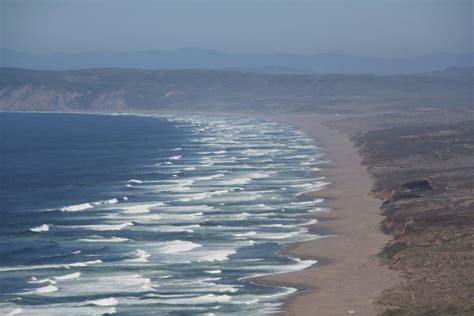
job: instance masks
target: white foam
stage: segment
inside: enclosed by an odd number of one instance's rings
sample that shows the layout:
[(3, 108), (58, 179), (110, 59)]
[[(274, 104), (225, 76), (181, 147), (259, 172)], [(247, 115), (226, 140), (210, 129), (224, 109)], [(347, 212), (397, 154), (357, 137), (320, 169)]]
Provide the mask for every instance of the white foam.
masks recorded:
[(239, 214), (233, 214), (229, 216), (232, 218), (234, 218), (240, 220), (244, 220), (248, 218), (248, 217), (252, 215), (247, 212), (243, 212)]
[(176, 241), (171, 241), (166, 243), (159, 247), (159, 252), (166, 254), (170, 254), (182, 252), (186, 252), (192, 250), (196, 248), (201, 247), (201, 245), (191, 242), (187, 241), (175, 240)]
[(83, 204), (79, 204), (67, 206), (60, 209), (61, 211), (66, 212), (72, 212), (79, 211), (87, 209), (93, 208), (93, 205), (90, 203), (81, 203)]
[(186, 195), (186, 197), (178, 199), (178, 201), (186, 202), (194, 200), (199, 200), (208, 198), (214, 196), (222, 195), (231, 191), (227, 190), (214, 190), (216, 191), (205, 192), (189, 194)]
[(292, 145), (294, 146), (289, 146), (289, 148), (300, 149), (317, 149), (318, 147), (314, 145)]
[(313, 225), (318, 223), (318, 220), (316, 219), (311, 219), (307, 221), (304, 223), (298, 225), (300, 226), (308, 226)]
[(32, 277), (28, 282), (28, 283), (33, 284), (40, 284), (47, 283), (54, 284), (58, 283), (56, 281), (49, 278), (41, 279), (37, 279), (36, 277)]
[(278, 152), (280, 150), (276, 149), (258, 149), (260, 150), (252, 149), (247, 149), (243, 151), (243, 155), (244, 154), (248, 156), (259, 156), (270, 155)]
[(284, 287), (285, 291), (283, 292), (269, 295), (265, 295), (264, 298), (265, 301), (275, 300), (275, 299), (280, 297), (289, 295), (294, 293), (298, 290), (296, 288)]
[(65, 267), (84, 267), (90, 265), (98, 264), (103, 263), (103, 261), (99, 259), (98, 260), (94, 260), (83, 262), (76, 262), (76, 263), (60, 265), (60, 267), (64, 266)]
[(205, 161), (200, 165), (203, 166), (209, 167), (214, 165), (215, 163), (212, 161)]
[(50, 228), (49, 225), (45, 224), (38, 226), (30, 229), (30, 231), (35, 232), (44, 232), (49, 231)]
[(223, 249), (225, 250), (210, 250), (203, 253), (201, 257), (196, 260), (198, 262), (206, 262), (219, 261), (219, 262), (228, 260), (229, 256), (236, 253), (236, 251), (234, 250), (227, 250)]
[(309, 226), (317, 223), (319, 222), (315, 219), (311, 219), (303, 223), (297, 224), (291, 224), (285, 225), (280, 223), (274, 224), (258, 225), (261, 227), (270, 227), (289, 228), (293, 228), (303, 226)]
[[(302, 187), (306, 188), (307, 191), (318, 191), (326, 187), (330, 183), (322, 181), (316, 181), (315, 183), (311, 183), (295, 185), (292, 185), (292, 187)], [(296, 197), (306, 194), (308, 192), (302, 192), (297, 194), (296, 193)]]
[(298, 235), (302, 233), (303, 232), (296, 231), (295, 232), (283, 233), (259, 233), (257, 237), (261, 239), (280, 240), (281, 240), (293, 237)]
[(144, 182), (141, 180), (135, 179), (131, 179), (127, 181), (127, 183), (140, 184)]
[(45, 294), (52, 293), (58, 291), (58, 289), (56, 286), (52, 285), (47, 285), (47, 286), (35, 289), (35, 290), (24, 293), (27, 294)]
[(89, 297), (97, 295), (113, 295), (118, 292), (125, 293), (140, 293), (144, 291), (150, 291), (154, 290), (152, 280), (137, 273), (130, 273), (125, 271), (121, 272), (114, 272), (112, 268), (112, 271), (103, 272), (87, 276), (87, 275), (78, 280), (73, 282), (66, 287), (65, 290), (75, 296)]
[(178, 160), (182, 158), (182, 155), (177, 155), (175, 156), (170, 157), (167, 159), (172, 160)]
[(76, 272), (76, 273), (69, 274), (61, 276), (56, 276), (51, 278), (39, 279), (39, 281), (36, 277), (32, 277), (28, 282), (28, 283), (33, 284), (40, 284), (45, 283), (56, 284), (58, 280), (59, 281), (72, 280), (77, 279), (79, 278), (81, 274), (80, 272)]
[(314, 184), (310, 183), (304, 183), (302, 184), (297, 184), (289, 186), (292, 187), (296, 188), (300, 187), (304, 188), (313, 187)]
[(152, 208), (154, 208), (166, 205), (162, 202), (157, 202), (159, 203), (152, 203), (134, 204), (126, 206), (121, 207), (125, 210), (124, 213), (140, 214), (141, 213), (149, 213)]
[(17, 271), (33, 270), (50, 269), (64, 268), (75, 267), (83, 267), (88, 265), (102, 263), (102, 261), (100, 260), (92, 260), (94, 261), (79, 262), (68, 264), (56, 264), (40, 265), (24, 266), (6, 267), (0, 268), (0, 272)]
[(290, 159), (303, 159), (308, 158), (311, 156), (309, 155), (296, 155), (292, 156), (288, 156), (287, 158)]
[(203, 204), (201, 205), (179, 206), (174, 206), (168, 207), (165, 209), (166, 211), (177, 212), (186, 212), (186, 213), (190, 211), (209, 212), (213, 212), (217, 210), (215, 209), (214, 208), (214, 207)]
[(250, 276), (244, 277), (240, 279), (242, 280), (248, 279), (250, 278), (268, 275), (275, 274), (284, 273), (293, 271), (297, 271), (306, 269), (312, 266), (318, 262), (315, 260), (302, 260), (298, 258), (290, 257), (293, 262), (293, 264), (274, 265), (270, 265), (248, 266), (241, 267), (242, 270), (259, 271), (273, 271), (271, 272), (257, 273)]
[(189, 190), (189, 188), (187, 188), (193, 184), (195, 180), (193, 179), (188, 179), (190, 178), (186, 179), (174, 180), (172, 182), (177, 184), (170, 186), (159, 186), (160, 189), (161, 187), (163, 191), (180, 192), (178, 191), (185, 190)]
[(222, 272), (223, 271), (216, 269), (218, 270), (211, 270), (205, 271), (206, 273), (213, 274), (221, 274)]
[(217, 178), (223, 177), (224, 175), (223, 173), (220, 173), (216, 174), (208, 176), (197, 177), (193, 178), (194, 180), (199, 181), (211, 180)]
[(326, 208), (316, 207), (316, 208), (309, 210), (308, 209), (308, 213), (319, 212), (328, 212), (332, 211), (328, 208)]
[(205, 295), (192, 297), (184, 296), (180, 298), (176, 298), (162, 299), (158, 300), (161, 304), (183, 305), (188, 305), (207, 304), (223, 302), (227, 302), (231, 301), (232, 297), (228, 295), (220, 295), (209, 294)]
[(81, 273), (80, 272), (77, 272), (73, 273), (61, 276), (57, 276), (53, 277), (53, 279), (58, 281), (73, 280), (78, 279), (81, 275)]
[(143, 250), (139, 249), (138, 249), (134, 252), (134, 256), (136, 256), (136, 258), (130, 259), (125, 260), (125, 262), (138, 263), (145, 263), (150, 261), (148, 259), (151, 255), (149, 253)]
[(106, 205), (117, 204), (119, 202), (118, 199), (114, 198), (112, 199), (105, 200), (93, 202), (91, 204), (95, 206)]
[(255, 172), (256, 173), (251, 173), (249, 176), (253, 179), (267, 178), (270, 177), (271, 173)]
[(234, 236), (239, 237), (253, 236), (257, 235), (257, 232), (253, 231), (249, 231), (251, 232), (241, 233), (237, 233), (233, 234)]
[[(128, 216), (119, 216), (125, 218), (133, 219), (135, 223), (141, 224), (145, 223), (157, 223), (155, 222), (160, 221), (164, 218), (160, 215), (154, 214), (145, 213), (149, 215), (147, 215), (139, 214), (141, 215), (133, 214), (132, 214)], [(141, 228), (137, 228), (138, 231)]]
[(197, 213), (193, 213), (175, 214), (176, 213), (168, 214), (162, 214), (163, 219), (167, 220), (182, 221), (194, 221), (200, 218), (205, 213), (201, 212), (195, 212)]
[(92, 225), (84, 225), (72, 226), (68, 226), (66, 227), (76, 228), (80, 228), (88, 230), (103, 231), (113, 231), (122, 230), (126, 228), (135, 225), (131, 222), (124, 222), (126, 223), (116, 224), (112, 224)]
[(98, 306), (114, 306), (118, 304), (118, 300), (112, 297), (111, 298), (107, 298), (95, 300), (89, 301), (86, 303)]
[(79, 241), (90, 242), (96, 242), (115, 243), (128, 241), (131, 240), (127, 238), (117, 237), (113, 236), (109, 238), (102, 237), (100, 236), (94, 235), (87, 238), (79, 239)]
[(320, 203), (324, 201), (323, 199), (316, 199), (312, 201), (311, 201), (291, 202), (290, 205), (305, 206), (312, 206), (312, 205)]
[(251, 178), (243, 177), (244, 178), (229, 179), (231, 180), (222, 181), (221, 184), (224, 185), (242, 185), (250, 183), (252, 179)]

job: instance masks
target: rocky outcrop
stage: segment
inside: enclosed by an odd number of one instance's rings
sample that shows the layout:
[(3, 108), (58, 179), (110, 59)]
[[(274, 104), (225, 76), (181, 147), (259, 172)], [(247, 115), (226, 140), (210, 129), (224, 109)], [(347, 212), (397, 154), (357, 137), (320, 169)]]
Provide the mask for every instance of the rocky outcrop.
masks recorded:
[(417, 180), (409, 181), (404, 183), (400, 186), (402, 190), (406, 192), (413, 191), (422, 191), (433, 190), (433, 187), (430, 180), (428, 179), (423, 179), (421, 180)]

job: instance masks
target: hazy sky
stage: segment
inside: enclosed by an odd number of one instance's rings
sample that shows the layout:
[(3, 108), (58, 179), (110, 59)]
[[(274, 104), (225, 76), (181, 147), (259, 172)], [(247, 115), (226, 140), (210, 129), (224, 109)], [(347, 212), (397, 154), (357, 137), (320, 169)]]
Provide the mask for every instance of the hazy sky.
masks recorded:
[(322, 53), (335, 53), (383, 57), (405, 57), (428, 54), (435, 52), (464, 52), (473, 51), (473, 33), (472, 29), (473, 1), (397, 0), (308, 1), (294, 0), (162, 0), (151, 1), (135, 0), (94, 1), (52, 0), (0, 0), (0, 47), (12, 48), (28, 52), (75, 52), (109, 50), (118, 51), (169, 49), (188, 47), (210, 48), (230, 52), (301, 53), (305, 54)]

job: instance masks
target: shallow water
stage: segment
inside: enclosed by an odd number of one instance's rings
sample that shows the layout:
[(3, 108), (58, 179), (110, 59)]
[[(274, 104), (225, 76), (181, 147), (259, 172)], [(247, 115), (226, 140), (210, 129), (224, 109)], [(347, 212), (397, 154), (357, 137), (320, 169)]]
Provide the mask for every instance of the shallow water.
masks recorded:
[(191, 116), (187, 117), (149, 117), (145, 116), (13, 113), (1, 113), (0, 213), (0, 312), (42, 315), (100, 315), (106, 313), (125, 315), (186, 314), (267, 314), (277, 311), (282, 298), (294, 292), (292, 288), (258, 285), (247, 280), (254, 276), (297, 270), (312, 266), (315, 261), (279, 256), (278, 252), (284, 244), (316, 238), (307, 228), (316, 221), (303, 216), (323, 209), (318, 206), (323, 200), (302, 201), (297, 198), (300, 193), (324, 187), (324, 179), (309, 176), (323, 156), (318, 147), (303, 133), (287, 125), (259, 119)]

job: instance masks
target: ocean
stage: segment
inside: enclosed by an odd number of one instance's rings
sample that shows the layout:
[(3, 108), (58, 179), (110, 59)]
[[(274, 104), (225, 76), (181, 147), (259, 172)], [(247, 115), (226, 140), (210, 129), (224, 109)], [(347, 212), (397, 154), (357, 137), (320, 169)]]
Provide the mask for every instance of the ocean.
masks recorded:
[(294, 288), (256, 284), (251, 277), (305, 269), (317, 262), (279, 255), (283, 245), (321, 237), (308, 230), (317, 221), (311, 218), (313, 212), (327, 211), (321, 205), (322, 199), (304, 200), (298, 197), (302, 193), (322, 188), (327, 184), (317, 172), (324, 155), (311, 138), (289, 125), (258, 118), (249, 118), (194, 116), (109, 115), (42, 113), (0, 113), (0, 314), (22, 315), (243, 315), (273, 314), (279, 310), (282, 299), (295, 292)]

